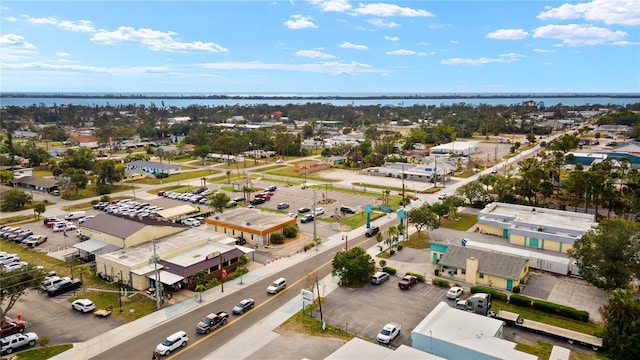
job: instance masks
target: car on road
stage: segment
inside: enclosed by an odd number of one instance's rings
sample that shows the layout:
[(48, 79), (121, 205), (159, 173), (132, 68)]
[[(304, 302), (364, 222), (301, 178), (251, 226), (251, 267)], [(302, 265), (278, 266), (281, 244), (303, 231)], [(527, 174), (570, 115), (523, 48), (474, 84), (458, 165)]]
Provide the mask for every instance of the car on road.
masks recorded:
[(401, 325), (394, 323), (387, 323), (380, 331), (376, 338), (377, 341), (381, 343), (388, 344), (399, 334), (401, 329)]
[(19, 334), (15, 334), (4, 337), (0, 339), (0, 354), (11, 354), (16, 350), (23, 347), (28, 346), (33, 346), (38, 342), (38, 337), (36, 333), (30, 332), (29, 333)]
[(172, 352), (178, 349), (187, 345), (188, 339), (187, 333), (183, 331), (179, 331), (169, 336), (159, 344), (157, 346), (155, 351), (163, 356), (168, 356)]
[(417, 277), (412, 275), (406, 275), (399, 281), (398, 285), (400, 289), (406, 290), (411, 288), (417, 284)]
[(451, 287), (446, 294), (446, 297), (449, 299), (457, 299), (461, 297), (464, 291), (463, 288), (459, 287)]
[(0, 324), (0, 338), (16, 333), (23, 333), (25, 329), (26, 325), (24, 321), (20, 320), (16, 320), (18, 321), (2, 321)]
[(95, 304), (89, 299), (84, 298), (86, 299), (79, 299), (72, 302), (72, 309), (84, 313), (92, 312), (96, 309)]
[(278, 164), (280, 164), (284, 163), (284, 160), (283, 159), (279, 159), (275, 162)]
[(92, 215), (88, 215), (90, 216), (81, 217), (83, 218), (78, 219), (78, 223), (81, 224), (90, 219), (94, 218), (96, 216)]
[(289, 207), (289, 204), (285, 203), (280, 203), (278, 204), (277, 205), (277, 209), (281, 210), (286, 209), (290, 208)]
[(298, 213), (303, 214), (303, 213), (307, 213), (311, 211), (312, 210), (306, 207), (302, 207), (298, 209)]
[(300, 222), (303, 223), (308, 223), (314, 221), (314, 216), (310, 214), (307, 214), (300, 218)]
[(204, 317), (196, 326), (196, 333), (203, 334), (208, 333), (213, 330), (226, 324), (229, 316), (226, 312), (220, 311), (216, 313), (211, 313)]
[(379, 227), (375, 226), (368, 228), (365, 233), (365, 236), (368, 237), (372, 237), (379, 233), (380, 230)]
[(48, 237), (41, 235), (31, 235), (20, 242), (22, 244), (32, 248), (37, 246), (47, 241)]
[(275, 280), (272, 284), (267, 287), (267, 293), (272, 294), (276, 294), (280, 291), (285, 289), (287, 285), (286, 280), (284, 277)]
[(247, 298), (242, 300), (232, 309), (232, 313), (235, 314), (242, 314), (247, 311), (251, 309), (255, 306), (255, 301), (251, 298)]

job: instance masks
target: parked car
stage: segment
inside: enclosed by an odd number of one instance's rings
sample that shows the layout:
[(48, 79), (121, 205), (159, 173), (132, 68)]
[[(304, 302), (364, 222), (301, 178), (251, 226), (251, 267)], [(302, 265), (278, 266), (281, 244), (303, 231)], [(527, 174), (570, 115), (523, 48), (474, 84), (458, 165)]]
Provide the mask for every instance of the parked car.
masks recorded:
[(41, 235), (31, 235), (20, 242), (22, 243), (22, 244), (32, 248), (37, 246), (47, 241), (48, 237)]
[(96, 309), (95, 304), (89, 299), (84, 298), (86, 299), (79, 299), (72, 302), (72, 309), (84, 313), (92, 312)]
[(229, 201), (226, 205), (227, 209), (228, 208), (236, 207), (238, 204), (238, 203), (232, 200), (233, 201)]
[(277, 209), (284, 210), (282, 209), (287, 209), (289, 208), (289, 204), (285, 203), (280, 203), (277, 205)]
[(200, 225), (201, 224), (198, 220), (190, 218), (189, 218), (182, 220), (182, 222), (183, 225), (191, 226), (195, 227)]
[(340, 209), (340, 211), (343, 213), (350, 214), (354, 214), (357, 212), (352, 207), (346, 206), (342, 206)]
[(370, 283), (377, 285), (386, 282), (390, 278), (388, 273), (380, 271), (371, 276)]
[(287, 215), (293, 218), (297, 218), (298, 216), (296, 213), (290, 212), (288, 213), (287, 214)]
[(276, 191), (277, 190), (277, 186), (275, 185), (271, 185), (267, 187), (266, 186), (265, 191), (272, 192)]
[(245, 198), (241, 196), (242, 197), (237, 197), (232, 200), (236, 202), (238, 203), (246, 201), (245, 200)]
[(49, 297), (53, 297), (62, 294), (79, 288), (82, 286), (82, 282), (78, 279), (68, 279), (68, 278), (54, 285), (47, 288), (47, 293)]
[(303, 213), (307, 213), (311, 211), (312, 210), (306, 207), (303, 207), (298, 209), (298, 213), (303, 214)]
[(56, 222), (52, 227), (52, 231), (54, 232), (58, 232), (65, 231), (66, 228), (71, 225), (70, 223), (66, 222)]
[(253, 308), (255, 304), (254, 300), (250, 298), (246, 298), (239, 302), (232, 310), (233, 314), (242, 314), (247, 311)]
[(179, 331), (169, 336), (159, 344), (156, 348), (156, 352), (163, 356), (168, 356), (171, 352), (176, 350), (181, 347), (185, 347), (189, 339), (185, 331)]
[(263, 198), (257, 197), (257, 194), (256, 196), (252, 201), (251, 199), (250, 204), (255, 206), (256, 205), (264, 204), (267, 201)]
[(2, 321), (0, 324), (0, 338), (16, 333), (23, 333), (25, 329), (26, 325), (24, 321), (20, 320), (16, 320), (18, 321)]
[(439, 200), (443, 200), (447, 198), (449, 196), (445, 193), (441, 193), (438, 197)]
[(325, 213), (324, 208), (320, 207), (319, 207), (315, 209), (315, 216), (323, 215)]
[(4, 264), (3, 267), (4, 271), (8, 272), (12, 272), (13, 271), (18, 270), (27, 265), (29, 264), (25, 262), (14, 262), (9, 264)]
[(417, 277), (410, 275), (405, 275), (400, 281), (398, 284), (399, 288), (404, 290), (409, 289), (416, 285), (417, 283)]
[(34, 235), (33, 231), (29, 230), (19, 234), (14, 240), (17, 243), (21, 243), (26, 239), (31, 236)]
[(374, 226), (369, 228), (368, 228), (365, 233), (365, 236), (368, 237), (372, 237), (379, 233), (380, 230), (378, 226)]
[(306, 223), (314, 221), (314, 216), (310, 214), (306, 214), (308, 215), (304, 215), (300, 220), (301, 223)]
[(464, 290), (460, 287), (451, 287), (446, 294), (446, 297), (449, 299), (456, 299), (462, 296)]
[(382, 328), (377, 336), (377, 341), (381, 343), (388, 344), (400, 333), (401, 327), (398, 323), (388, 323)]
[(38, 342), (38, 337), (36, 333), (30, 332), (29, 333), (19, 334), (15, 334), (9, 335), (0, 339), (0, 354), (10, 354), (20, 348), (27, 346), (33, 346)]
[(96, 216), (92, 215), (88, 215), (90, 216), (86, 216), (82, 218), (78, 219), (78, 223), (81, 224), (90, 219), (94, 218)]

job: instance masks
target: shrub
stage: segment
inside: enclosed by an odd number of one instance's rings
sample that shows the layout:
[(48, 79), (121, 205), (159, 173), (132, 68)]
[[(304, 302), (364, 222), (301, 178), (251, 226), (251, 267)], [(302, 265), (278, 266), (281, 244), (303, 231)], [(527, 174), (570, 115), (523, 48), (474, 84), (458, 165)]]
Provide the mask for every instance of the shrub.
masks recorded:
[(295, 225), (289, 225), (283, 228), (283, 235), (287, 238), (294, 238), (296, 237), (298, 232), (298, 228), (297, 224)]
[(407, 272), (406, 275), (411, 275), (416, 277), (419, 282), (423, 283), (425, 282), (425, 278), (424, 275), (419, 274), (410, 272)]
[(393, 268), (385, 266), (386, 267), (383, 267), (382, 271), (388, 273), (390, 275), (395, 275), (397, 271), (395, 268)]
[(507, 294), (496, 290), (491, 288), (489, 288), (482, 286), (472, 286), (470, 290), (471, 293), (487, 293), (491, 294), (492, 298), (496, 300), (504, 301), (506, 302), (508, 298)]
[(309, 250), (315, 246), (315, 244), (313, 243), (308, 243), (306, 244), (305, 244), (303, 248), (304, 250), (305, 251)]
[(527, 307), (531, 307), (532, 305), (532, 299), (526, 296), (517, 294), (512, 294), (509, 298), (509, 302), (514, 305), (518, 306)]
[(98, 201), (100, 200), (95, 199), (96, 200), (91, 200), (91, 205), (95, 205), (100, 202)]
[(536, 299), (537, 300), (533, 300), (533, 307), (536, 309), (547, 313), (554, 314), (568, 318), (577, 320), (585, 322), (589, 322), (589, 313), (585, 311), (578, 310), (570, 307)]
[(395, 254), (395, 250), (391, 249), (393, 250), (390, 250), (390, 254), (391, 256)]
[(448, 288), (450, 287), (450, 285), (449, 281), (444, 279), (438, 278), (433, 278), (432, 280), (432, 284), (436, 286)]
[(515, 286), (514, 288), (513, 286), (512, 292), (515, 294), (519, 294), (521, 290), (519, 286)]
[(158, 173), (156, 174), (155, 175), (156, 179), (165, 179), (169, 177), (170, 176), (166, 173)]
[(111, 199), (109, 195), (103, 195), (102, 197), (101, 195), (100, 202), (111, 202)]
[(205, 285), (207, 289), (210, 289), (215, 287), (219, 285), (220, 283), (218, 279), (214, 277), (215, 278), (210, 279)]
[(399, 251), (403, 249), (403, 246), (401, 245), (397, 245), (397, 250)]
[(283, 244), (284, 242), (284, 237), (283, 235), (278, 233), (275, 233), (270, 236), (270, 242), (273, 244)]
[(239, 260), (242, 265), (246, 265), (249, 261), (249, 258), (245, 255), (241, 255), (239, 258)]
[(379, 264), (381, 268), (385, 268), (386, 264), (387, 264), (386, 260), (382, 259), (379, 262)]
[(112, 191), (112, 186), (109, 184), (102, 184), (98, 183), (97, 185), (96, 183), (96, 192), (98, 195), (102, 195), (111, 193)]

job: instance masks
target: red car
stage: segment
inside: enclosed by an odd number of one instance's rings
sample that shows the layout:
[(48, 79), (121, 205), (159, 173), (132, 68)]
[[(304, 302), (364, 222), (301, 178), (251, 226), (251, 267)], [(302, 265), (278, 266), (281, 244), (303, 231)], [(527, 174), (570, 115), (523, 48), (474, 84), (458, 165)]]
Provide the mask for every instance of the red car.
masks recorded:
[(400, 281), (398, 285), (400, 289), (409, 289), (416, 285), (417, 283), (417, 277), (410, 275), (405, 275)]
[(53, 227), (54, 224), (58, 222), (63, 221), (62, 219), (52, 218), (53, 219), (49, 219), (49, 220), (46, 224), (46, 226), (50, 228)]
[(4, 337), (15, 333), (23, 333), (25, 329), (26, 325), (24, 321), (20, 320), (16, 320), (18, 321), (3, 321), (0, 325), (0, 337)]

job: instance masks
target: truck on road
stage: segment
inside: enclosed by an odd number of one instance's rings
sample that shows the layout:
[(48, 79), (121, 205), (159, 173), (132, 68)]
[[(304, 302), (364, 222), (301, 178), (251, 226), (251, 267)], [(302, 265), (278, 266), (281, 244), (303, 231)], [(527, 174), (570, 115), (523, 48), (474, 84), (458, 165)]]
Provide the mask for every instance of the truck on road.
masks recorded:
[(222, 311), (215, 313), (211, 313), (206, 316), (197, 324), (196, 328), (196, 332), (200, 334), (204, 334), (216, 329), (226, 324), (229, 316), (226, 312)]

